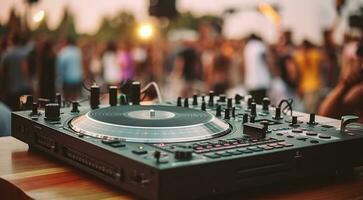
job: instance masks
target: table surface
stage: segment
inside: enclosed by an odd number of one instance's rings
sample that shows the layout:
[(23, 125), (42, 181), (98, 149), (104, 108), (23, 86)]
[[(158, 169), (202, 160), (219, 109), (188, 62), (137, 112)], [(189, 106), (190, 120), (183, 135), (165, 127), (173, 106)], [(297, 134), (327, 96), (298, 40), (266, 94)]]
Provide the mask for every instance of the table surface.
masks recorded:
[[(28, 146), (24, 143), (12, 137), (2, 137), (0, 140), (0, 196), (9, 199), (76, 199), (80, 200), (85, 199), (105, 199), (109, 200), (114, 199), (137, 199), (137, 197), (125, 191), (116, 188), (91, 176), (38, 152), (28, 151)], [(267, 188), (260, 191), (252, 192), (241, 192), (229, 195), (227, 199), (311, 199), (349, 199), (354, 200), (363, 199), (363, 167), (360, 167), (355, 170), (355, 177), (342, 180), (328, 180), (295, 185), (283, 186), (272, 189)]]

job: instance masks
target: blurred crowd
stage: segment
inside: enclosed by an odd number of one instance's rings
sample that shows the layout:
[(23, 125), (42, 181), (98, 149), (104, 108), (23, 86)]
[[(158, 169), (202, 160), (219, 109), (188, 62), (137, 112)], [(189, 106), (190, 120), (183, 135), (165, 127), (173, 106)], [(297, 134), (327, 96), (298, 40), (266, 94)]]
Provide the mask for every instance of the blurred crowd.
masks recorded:
[(104, 87), (105, 92), (110, 85), (122, 86), (126, 82), (132, 80), (140, 81), (142, 86), (154, 81), (160, 86), (163, 100), (173, 100), (180, 96), (190, 96), (196, 93), (201, 94), (213, 90), (217, 94), (225, 94), (232, 97), (237, 93), (242, 95), (251, 94), (257, 103), (261, 102), (263, 97), (268, 96), (275, 105), (283, 99), (293, 99), (294, 109), (309, 112), (317, 112), (327, 94), (332, 90), (343, 80), (352, 75), (352, 66), (361, 66), (356, 52), (358, 47), (359, 38), (346, 35), (342, 45), (335, 44), (332, 38), (333, 32), (328, 30), (322, 33), (323, 43), (318, 46), (306, 39), (297, 45), (293, 41), (293, 32), (289, 31), (282, 32), (274, 44), (269, 44), (262, 38), (254, 33), (238, 40), (225, 39), (222, 33), (208, 22), (200, 24), (197, 38), (185, 38), (174, 41), (169, 40), (164, 37), (159, 37), (147, 42), (117, 40), (105, 42), (96, 41), (90, 37), (48, 39), (47, 37), (30, 37), (27, 33), (14, 31), (4, 35), (0, 35), (0, 98), (11, 110), (19, 110), (19, 97), (26, 94), (31, 94), (36, 98), (54, 100), (56, 92), (61, 92), (66, 101), (78, 100), (87, 96), (86, 86), (94, 82)]

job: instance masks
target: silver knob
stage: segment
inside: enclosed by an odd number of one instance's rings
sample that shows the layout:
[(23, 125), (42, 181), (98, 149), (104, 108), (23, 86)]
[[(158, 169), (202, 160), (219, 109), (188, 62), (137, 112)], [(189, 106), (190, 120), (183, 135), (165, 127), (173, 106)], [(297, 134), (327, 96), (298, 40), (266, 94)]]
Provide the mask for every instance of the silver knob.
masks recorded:
[(340, 129), (341, 133), (344, 133), (347, 125), (353, 122), (354, 122), (358, 121), (359, 117), (354, 115), (344, 115), (346, 116), (342, 116), (341, 119), (341, 124)]

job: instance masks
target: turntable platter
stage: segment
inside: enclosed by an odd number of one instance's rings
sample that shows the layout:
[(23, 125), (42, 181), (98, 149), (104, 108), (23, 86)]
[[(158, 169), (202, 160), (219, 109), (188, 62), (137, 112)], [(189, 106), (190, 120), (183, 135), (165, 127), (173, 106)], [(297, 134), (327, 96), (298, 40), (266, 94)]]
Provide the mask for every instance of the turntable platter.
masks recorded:
[(77, 133), (99, 138), (126, 141), (131, 142), (154, 143), (159, 143), (180, 142), (202, 140), (217, 137), (230, 132), (230, 128), (229, 124), (217, 118), (213, 115), (207, 112), (189, 108), (157, 105), (145, 106), (133, 105), (135, 106), (122, 106), (102, 108), (93, 110), (81, 116), (72, 119), (69, 124), (70, 128)]

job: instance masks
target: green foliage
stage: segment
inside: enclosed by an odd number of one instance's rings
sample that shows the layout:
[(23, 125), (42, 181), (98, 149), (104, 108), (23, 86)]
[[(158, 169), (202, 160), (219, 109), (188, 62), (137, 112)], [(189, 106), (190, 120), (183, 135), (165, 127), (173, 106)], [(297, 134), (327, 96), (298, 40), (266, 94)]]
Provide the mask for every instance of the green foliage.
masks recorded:
[(179, 17), (174, 20), (170, 21), (170, 23), (168, 27), (167, 26), (166, 31), (168, 31), (172, 29), (187, 29), (198, 30), (199, 25), (206, 22), (208, 23), (212, 23), (217, 24), (221, 26), (223, 23), (223, 19), (219, 17), (211, 15), (206, 15), (198, 17), (194, 16), (191, 12), (180, 13)]
[[(86, 34), (80, 35), (76, 32), (74, 17), (71, 11), (67, 7), (64, 11), (63, 17), (58, 27), (53, 31), (50, 30), (46, 23), (46, 19), (43, 19), (35, 30), (30, 33), (34, 37), (43, 37), (45, 36), (51, 38), (58, 39), (70, 37), (75, 39), (81, 36), (84, 37), (90, 37), (98, 41), (107, 41), (111, 40), (115, 41), (119, 40), (128, 41), (132, 41), (136, 39), (135, 32), (136, 27), (137, 23), (135, 18), (133, 14), (124, 11), (120, 11), (119, 14), (113, 17), (105, 17), (102, 22), (98, 30), (95, 34), (90, 35)], [(222, 26), (223, 21), (220, 17), (209, 15), (201, 16), (199, 17), (195, 16), (190, 12), (186, 12), (180, 14), (178, 18), (171, 20), (167, 26), (160, 30), (164, 34), (173, 29), (187, 29), (198, 30), (199, 24), (206, 22), (216, 24)], [(9, 28), (9, 25), (5, 26), (0, 26), (0, 34), (4, 34), (8, 32)]]
[(94, 36), (96, 40), (100, 41), (115, 40), (119, 40), (130, 41), (134, 39), (134, 32), (136, 24), (135, 18), (132, 14), (124, 12), (120, 12), (117, 16), (110, 18), (104, 18), (97, 32)]

